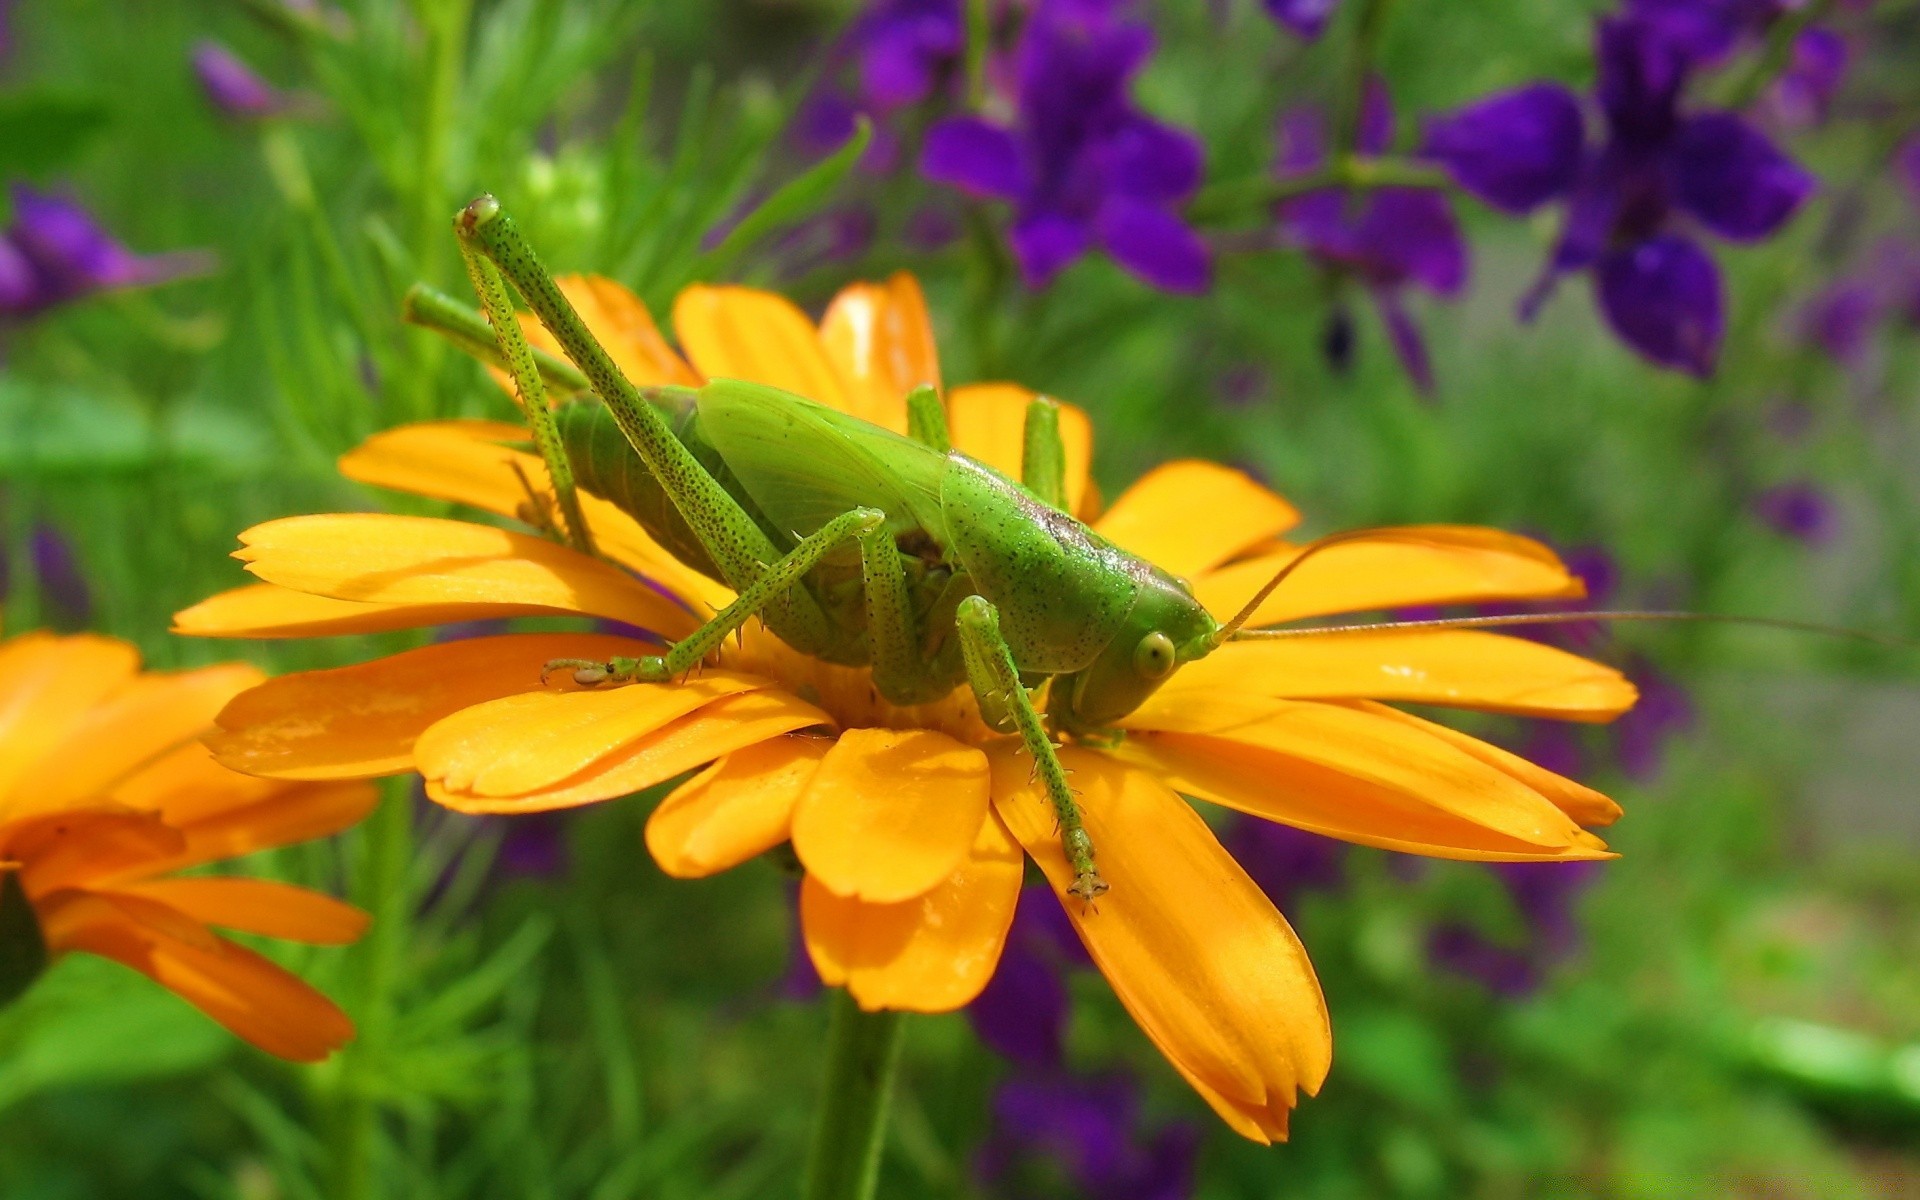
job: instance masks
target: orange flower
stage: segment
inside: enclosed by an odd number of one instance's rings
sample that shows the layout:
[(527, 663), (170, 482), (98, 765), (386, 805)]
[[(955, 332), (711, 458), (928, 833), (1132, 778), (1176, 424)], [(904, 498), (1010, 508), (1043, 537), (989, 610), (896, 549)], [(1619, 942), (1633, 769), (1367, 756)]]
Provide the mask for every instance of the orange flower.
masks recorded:
[[(617, 798), (698, 769), (651, 814), (646, 842), (662, 870), (686, 878), (718, 872), (789, 840), (805, 871), (801, 911), (807, 948), (820, 974), (868, 1008), (947, 1011), (969, 1003), (994, 973), (1021, 885), (1024, 849), (1061, 893), (1072, 883), (1048, 804), (1019, 742), (986, 728), (966, 687), (935, 703), (903, 709), (878, 698), (868, 672), (804, 658), (752, 623), (693, 680), (591, 691), (539, 685), (543, 662), (649, 653), (632, 639), (593, 633), (527, 633), (434, 645), (371, 663), (280, 678), (241, 696), (221, 714), (213, 748), (225, 764), (273, 777), (328, 781), (418, 769), (436, 801), (464, 812), (530, 812)], [(1635, 699), (1617, 672), (1532, 641), (1478, 632), (1428, 631), (1230, 644), (1182, 671), (1127, 719), (1118, 742), (1063, 747), (1110, 893), (1065, 907), (1120, 999), (1176, 1068), (1234, 1129), (1257, 1141), (1282, 1137), (1298, 1091), (1316, 1091), (1330, 1065), (1330, 1031), (1318, 986), (1300, 941), (1180, 793), (1347, 840), (1428, 855), (1495, 860), (1603, 858), (1605, 846), (1585, 829), (1619, 814), (1611, 800), (1499, 749), (1383, 704), (1401, 701), (1582, 720), (1610, 720)], [(388, 629), (478, 617), (568, 613), (625, 622), (681, 638), (732, 594), (667, 556), (627, 514), (583, 496), (596, 544), (618, 567), (527, 534), (450, 520), (368, 514), (295, 517), (247, 530), (239, 555), (262, 583), (214, 597), (177, 618), (185, 633), (273, 637)], [(638, 384), (730, 376), (787, 387), (899, 430), (907, 390), (939, 377), (918, 285), (902, 276), (842, 292), (817, 329), (785, 299), (744, 288), (690, 287), (673, 308), (683, 361), (629, 293), (603, 278), (562, 281), (586, 320)], [(1490, 530), (1431, 527), (1417, 540), (1350, 541), (1315, 554), (1262, 607), (1254, 623), (1403, 606), (1579, 595), (1579, 582), (1541, 545)], [(1149, 473), (1093, 524), (1103, 536), (1179, 575), (1224, 619), (1300, 549), (1279, 539), (1297, 520), (1293, 507), (1237, 471), (1188, 460)], [(514, 515), (539, 464), (512, 425), (449, 421), (379, 434), (341, 461), (350, 478)], [(954, 446), (1017, 477), (1027, 390), (994, 383), (947, 390)], [(1064, 409), (1071, 505), (1088, 514), (1090, 433), (1084, 413)]]
[[(329, 1000), (268, 959), (209, 931), (212, 926), (318, 944), (350, 943), (366, 928), (365, 914), (330, 897), (284, 883), (236, 877), (175, 874), (187, 868), (332, 834), (357, 822), (373, 805), (376, 791), (365, 784), (296, 784), (242, 776), (219, 766), (199, 740), (223, 704), (264, 677), (249, 665), (231, 664), (174, 674), (141, 672), (135, 648), (110, 638), (31, 633), (0, 644), (0, 931), (0, 970), (1, 999), (23, 989), (42, 960), (73, 951), (101, 954), (149, 975), (249, 1042), (284, 1058), (317, 1062), (352, 1037), (352, 1023)], [(21, 920), (23, 897), (34, 919)]]

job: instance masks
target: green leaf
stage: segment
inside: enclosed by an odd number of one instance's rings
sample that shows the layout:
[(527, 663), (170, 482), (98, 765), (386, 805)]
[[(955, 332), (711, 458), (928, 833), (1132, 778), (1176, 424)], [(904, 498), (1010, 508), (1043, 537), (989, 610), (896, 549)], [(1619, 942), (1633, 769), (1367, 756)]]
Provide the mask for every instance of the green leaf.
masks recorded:
[(795, 223), (818, 212), (850, 169), (857, 163), (871, 140), (871, 124), (864, 116), (859, 118), (854, 133), (840, 149), (799, 176), (786, 183), (744, 217), (713, 251), (706, 256), (709, 270), (717, 273), (728, 267), (746, 250), (772, 231)]
[(37, 979), (47, 965), (48, 953), (36, 914), (19, 881), (19, 872), (15, 869), (0, 869), (0, 1006), (4, 1006), (16, 999)]
[(37, 89), (0, 94), (0, 176), (37, 175), (64, 167), (76, 161), (109, 122), (108, 108), (97, 99), (65, 90)]

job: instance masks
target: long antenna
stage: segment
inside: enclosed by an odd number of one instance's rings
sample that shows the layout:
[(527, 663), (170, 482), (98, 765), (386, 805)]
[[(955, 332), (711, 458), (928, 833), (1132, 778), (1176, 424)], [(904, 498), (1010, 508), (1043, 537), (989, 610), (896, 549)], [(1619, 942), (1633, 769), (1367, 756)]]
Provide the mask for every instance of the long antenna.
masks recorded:
[(1464, 630), (1563, 623), (1590, 620), (1664, 622), (1699, 622), (1733, 624), (1823, 634), (1866, 642), (1890, 648), (1909, 649), (1920, 648), (1920, 642), (1882, 634), (1789, 619), (1652, 610), (1591, 610), (1581, 611), (1473, 616), (1276, 629), (1245, 630), (1237, 628), (1222, 640), (1243, 641), (1282, 640), (1348, 634), (1424, 630)]
[(1307, 543), (1298, 555), (1280, 568), (1213, 637), (1215, 647), (1230, 640), (1247, 640), (1240, 631), (1274, 590), (1298, 568), (1318, 552), (1336, 545), (1360, 541), (1393, 541), (1430, 544), (1439, 541), (1430, 530), (1419, 526), (1393, 526), (1346, 531), (1324, 536)]

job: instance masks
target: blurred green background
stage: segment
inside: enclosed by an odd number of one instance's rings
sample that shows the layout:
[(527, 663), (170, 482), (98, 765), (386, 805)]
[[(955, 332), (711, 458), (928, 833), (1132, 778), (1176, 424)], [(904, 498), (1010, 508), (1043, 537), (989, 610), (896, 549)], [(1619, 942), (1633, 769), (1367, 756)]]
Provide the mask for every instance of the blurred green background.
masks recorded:
[[(1913, 4), (1842, 7), (1866, 47), (1849, 83), (1864, 113), (1788, 139), (1829, 187), (1765, 246), (1715, 251), (1729, 277), (1729, 332), (1717, 377), (1703, 382), (1648, 366), (1603, 331), (1583, 282), (1571, 281), (1532, 327), (1511, 315), (1555, 234), (1551, 217), (1516, 222), (1462, 200), (1474, 277), (1458, 303), (1414, 299), (1440, 382), (1431, 400), (1408, 384), (1369, 311), (1358, 311), (1350, 367), (1325, 353), (1332, 288), (1298, 252), (1236, 242), (1204, 297), (1161, 295), (1094, 256), (1036, 294), (1011, 281), (988, 233), (924, 250), (903, 231), (930, 199), (976, 230), (1003, 218), (899, 170), (854, 172), (750, 245), (708, 235), (811, 165), (789, 131), (855, 6), (826, 0), (364, 0), (323, 8), (256, 0), (16, 0), (0, 81), (10, 113), (62, 112), (46, 154), (7, 157), (22, 179), (64, 190), (136, 251), (211, 250), (213, 269), (158, 289), (115, 292), (0, 326), (0, 520), (7, 547), (6, 629), (91, 627), (135, 640), (157, 667), (247, 656), (274, 670), (356, 661), (405, 642), (205, 643), (168, 637), (170, 613), (246, 577), (227, 556), (238, 529), (279, 514), (412, 504), (338, 479), (331, 460), (370, 432), (411, 419), (512, 411), (473, 363), (397, 317), (414, 280), (463, 291), (448, 217), (476, 191), (499, 193), (556, 269), (604, 271), (635, 288), (659, 315), (685, 282), (729, 278), (782, 289), (815, 312), (841, 283), (907, 266), (927, 285), (949, 381), (1010, 377), (1083, 405), (1097, 424), (1096, 472), (1108, 496), (1159, 460), (1200, 454), (1254, 470), (1307, 513), (1307, 532), (1402, 520), (1490, 523), (1611, 561), (1617, 603), (1777, 616), (1896, 631), (1920, 630), (1918, 342), (1909, 327), (1879, 331), (1867, 366), (1837, 364), (1798, 335), (1797, 313), (1883, 234), (1917, 223), (1886, 168), (1889, 139), (1920, 122)], [(1573, 900), (1579, 933), (1514, 995), (1441, 962), (1435, 931), (1465, 928), (1492, 946), (1522, 946), (1529, 915), (1488, 870), (1351, 851), (1342, 882), (1287, 905), (1323, 977), (1339, 1046), (1332, 1081), (1298, 1112), (1290, 1146), (1254, 1148), (1215, 1125), (1089, 972), (1074, 978), (1073, 1064), (1135, 1078), (1151, 1125), (1190, 1123), (1203, 1134), (1193, 1195), (1211, 1197), (1920, 1196), (1919, 692), (1912, 655), (1744, 628), (1624, 627), (1587, 648), (1654, 681), (1675, 720), (1646, 732), (1630, 763), (1604, 730), (1555, 743), (1629, 811), (1609, 839), (1622, 854)], [(805, 1150), (825, 1009), (782, 992), (791, 952), (789, 884), (772, 863), (692, 884), (664, 880), (640, 846), (646, 799), (603, 805), (563, 822), (564, 868), (526, 876), (494, 856), (506, 829), (453, 821), (395, 800), (381, 826), (258, 864), (374, 906), (381, 930), (363, 946), (282, 957), (355, 1013), (363, 1036), (332, 1064), (300, 1069), (265, 1059), (129, 971), (94, 960), (67, 960), (0, 1018), (0, 1195), (9, 1200), (127, 1197), (746, 1197), (787, 1195)], [(1151, 6), (1161, 48), (1135, 91), (1143, 108), (1206, 137), (1211, 181), (1264, 171), (1279, 110), (1330, 98), (1350, 29), (1309, 45), (1286, 36), (1249, 0)], [(1402, 114), (1430, 112), (1539, 77), (1590, 83), (1593, 4), (1566, 0), (1404, 1), (1385, 28), (1378, 59)], [(1003, 1065), (957, 1015), (912, 1020), (882, 1195), (989, 1196), (974, 1167)], [(223, 116), (197, 85), (188, 57), (200, 38), (218, 38), (299, 101), (270, 120)], [(1831, 507), (1831, 537), (1789, 537), (1755, 510), (1768, 488), (1803, 480)], [(841, 255), (815, 252), (806, 222), (850, 204), (873, 216), (877, 235)], [(1488, 719), (1483, 731), (1522, 748), (1540, 731)], [(72, 550), (67, 574), (39, 547), (51, 537)]]

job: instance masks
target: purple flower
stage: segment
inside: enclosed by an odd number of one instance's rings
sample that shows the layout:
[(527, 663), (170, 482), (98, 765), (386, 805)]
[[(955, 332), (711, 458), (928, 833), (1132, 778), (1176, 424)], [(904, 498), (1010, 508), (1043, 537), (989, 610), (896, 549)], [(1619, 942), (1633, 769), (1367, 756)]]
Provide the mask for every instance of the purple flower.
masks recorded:
[(1137, 110), (1128, 95), (1130, 82), (1153, 50), (1153, 36), (1146, 26), (1118, 19), (1117, 5), (1073, 0), (1038, 0), (1012, 54), (1016, 115), (1011, 127), (973, 116), (947, 118), (929, 130), (920, 165), (925, 175), (979, 197), (1010, 201), (1016, 206), (1009, 241), (1027, 286), (1039, 289), (1097, 244), (1129, 272), (1161, 290), (1198, 294), (1211, 284), (1211, 261), (1206, 244), (1174, 211), (1200, 186), (1203, 148), (1193, 135), (1154, 120)]
[(1803, 30), (1795, 39), (1787, 66), (1769, 93), (1769, 102), (1783, 124), (1793, 128), (1807, 128), (1824, 123), (1844, 77), (1851, 55), (1847, 41), (1835, 32), (1817, 27)]
[(1135, 1084), (1123, 1076), (1088, 1079), (1014, 1078), (1002, 1084), (995, 1095), (993, 1130), (976, 1158), (976, 1174), (986, 1193), (1009, 1200), (1062, 1200), (1067, 1197), (1107, 1200), (1184, 1200), (1191, 1195), (1200, 1131), (1183, 1122), (1151, 1130), (1140, 1115)]
[(1522, 997), (1536, 990), (1539, 984), (1539, 971), (1532, 958), (1523, 950), (1496, 943), (1471, 925), (1461, 922), (1443, 922), (1429, 931), (1427, 946), (1428, 961), (1437, 968), (1475, 980), (1496, 994), (1511, 998)]
[(1909, 137), (1897, 151), (1895, 157), (1895, 169), (1899, 179), (1909, 194), (1909, 199), (1920, 208), (1920, 133)]
[(196, 44), (191, 55), (192, 69), (208, 101), (223, 115), (234, 118), (257, 119), (282, 114), (292, 106), (287, 95), (269, 84), (226, 47), (212, 40), (203, 40)]
[(1843, 365), (1856, 365), (1864, 358), (1876, 328), (1883, 315), (1882, 299), (1871, 285), (1862, 280), (1842, 279), (1822, 291), (1801, 312), (1799, 322), (1803, 337)]
[(1603, 20), (1598, 28), (1596, 99), (1606, 138), (1589, 147), (1577, 97), (1559, 85), (1539, 84), (1491, 97), (1435, 122), (1428, 135), (1428, 150), (1447, 165), (1462, 188), (1506, 212), (1523, 213), (1557, 197), (1566, 203), (1563, 231), (1542, 281), (1522, 300), (1522, 317), (1530, 320), (1560, 274), (1590, 269), (1603, 315), (1620, 339), (1655, 363), (1704, 377), (1714, 369), (1725, 327), (1725, 294), (1718, 268), (1696, 237), (1698, 229), (1736, 243), (1758, 242), (1780, 229), (1810, 196), (1817, 182), (1745, 119), (1728, 111), (1684, 111), (1680, 101), (1693, 64), (1725, 52), (1743, 4), (1663, 2), (1634, 4), (1631, 17)]
[[(1415, 285), (1443, 298), (1457, 296), (1464, 288), (1467, 270), (1466, 249), (1446, 196), (1433, 189), (1382, 188), (1360, 198), (1332, 186), (1308, 193), (1277, 205), (1280, 236), (1309, 253), (1326, 271), (1355, 279), (1366, 287), (1387, 329), (1391, 343), (1410, 377), (1423, 392), (1432, 392), (1434, 382), (1423, 338), (1404, 304), (1404, 289)], [(1326, 120), (1318, 110), (1304, 109), (1288, 113), (1280, 122), (1277, 173), (1283, 179), (1310, 175), (1323, 167), (1328, 157)], [(1362, 110), (1357, 149), (1364, 155), (1377, 155), (1388, 149), (1393, 137), (1393, 114), (1385, 90), (1376, 83), (1370, 86)]]
[(1663, 766), (1666, 746), (1671, 737), (1691, 727), (1694, 719), (1694, 708), (1689, 694), (1683, 686), (1645, 661), (1630, 665), (1626, 673), (1639, 691), (1638, 703), (1611, 726), (1614, 754), (1622, 770), (1630, 777), (1647, 781), (1657, 776)]
[(1064, 974), (1069, 968), (1088, 964), (1090, 960), (1064, 912), (1044, 885), (1023, 890), (1000, 962), (987, 986), (968, 1008), (969, 1019), (977, 1035), (991, 1049), (1015, 1063), (1034, 1068), (1058, 1068), (1064, 1060), (1064, 1037), (1070, 1007)]
[(68, 539), (51, 525), (41, 522), (36, 525), (30, 537), (30, 555), (39, 593), (43, 622), (56, 629), (68, 631), (84, 628), (90, 623), (93, 611), (91, 592)]
[(1805, 479), (1772, 486), (1754, 498), (1751, 509), (1759, 519), (1781, 534), (1810, 546), (1818, 546), (1829, 542), (1837, 530), (1838, 521), (1831, 498), (1817, 485)]
[(955, 76), (965, 50), (966, 31), (962, 0), (879, 0), (851, 25), (831, 53), (831, 61), (851, 68), (851, 81), (824, 86), (803, 105), (793, 133), (798, 144), (809, 156), (823, 156), (838, 148), (854, 131), (856, 118), (864, 114), (873, 124), (873, 139), (861, 161), (865, 170), (889, 172), (899, 160), (900, 136), (890, 119), (903, 110), (924, 103), (939, 93), (943, 80)]
[(1471, 924), (1456, 921), (1437, 924), (1428, 935), (1428, 961), (1441, 968), (1477, 980), (1496, 994), (1517, 998), (1536, 990), (1546, 969), (1578, 952), (1580, 939), (1574, 906), (1580, 896), (1598, 877), (1599, 862), (1531, 862), (1494, 865), (1490, 868), (1500, 880), (1524, 926), (1520, 944), (1508, 944), (1490, 939)]
[(86, 211), (71, 201), (17, 184), (12, 188), (13, 222), (0, 236), (0, 320), (26, 318), (97, 292), (122, 288), (148, 286), (208, 269), (208, 256), (190, 252), (148, 257), (136, 255), (110, 236)]
[(1293, 915), (1300, 897), (1308, 892), (1340, 888), (1345, 878), (1346, 843), (1260, 818), (1236, 817), (1224, 840), (1228, 850), (1279, 909)]
[(1269, 16), (1300, 38), (1310, 41), (1317, 40), (1322, 34), (1339, 4), (1339, 0), (1263, 0), (1263, 5)]

